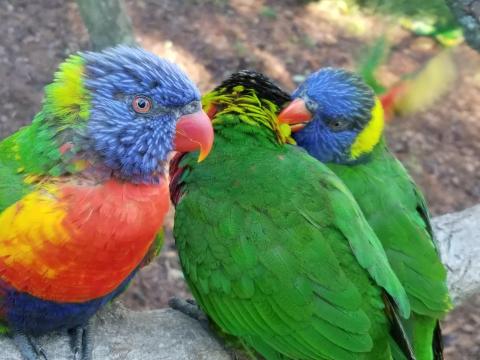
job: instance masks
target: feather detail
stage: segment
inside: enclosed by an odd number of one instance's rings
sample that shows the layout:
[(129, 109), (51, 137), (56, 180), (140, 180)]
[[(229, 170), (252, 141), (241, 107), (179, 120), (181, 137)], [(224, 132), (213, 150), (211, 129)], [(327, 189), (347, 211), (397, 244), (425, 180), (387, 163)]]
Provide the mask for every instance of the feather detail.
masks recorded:
[(102, 296), (111, 292), (138, 266), (152, 244), (168, 209), (168, 190), (166, 181), (159, 185), (137, 185), (112, 180), (100, 185), (65, 184), (47, 185), (33, 192), (5, 210), (0, 216), (0, 278), (16, 289), (44, 299), (66, 302), (81, 302)]

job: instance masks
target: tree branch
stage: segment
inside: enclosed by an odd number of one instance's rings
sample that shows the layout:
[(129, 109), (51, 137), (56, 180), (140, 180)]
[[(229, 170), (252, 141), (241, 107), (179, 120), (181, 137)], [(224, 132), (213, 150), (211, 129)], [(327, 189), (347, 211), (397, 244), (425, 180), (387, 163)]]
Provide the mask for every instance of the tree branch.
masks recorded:
[(136, 44), (132, 28), (131, 21), (125, 10), (125, 5), (123, 0), (76, 0), (82, 17), (90, 35), (91, 48), (96, 51), (119, 44), (134, 45)]
[(480, 52), (480, 0), (445, 0), (452, 11), (458, 22), (463, 29), (464, 35), (467, 42), (471, 47)]
[(459, 305), (465, 300), (472, 295), (480, 292), (480, 205), (464, 210), (465, 211), (445, 215), (438, 217), (433, 220), (433, 224), (439, 250), (442, 261), (447, 268), (448, 274), (448, 286), (455, 305)]
[[(230, 356), (225, 352), (220, 344), (201, 326), (199, 322), (188, 317), (177, 311), (170, 309), (138, 312), (127, 310), (120, 304), (114, 303), (98, 314), (95, 320), (95, 343), (93, 359), (112, 360), (231, 360)], [(39, 338), (38, 344), (43, 348), (49, 360), (69, 360), (73, 359), (68, 337), (64, 334), (53, 334)], [(22, 360), (18, 351), (8, 337), (0, 336), (0, 360)]]

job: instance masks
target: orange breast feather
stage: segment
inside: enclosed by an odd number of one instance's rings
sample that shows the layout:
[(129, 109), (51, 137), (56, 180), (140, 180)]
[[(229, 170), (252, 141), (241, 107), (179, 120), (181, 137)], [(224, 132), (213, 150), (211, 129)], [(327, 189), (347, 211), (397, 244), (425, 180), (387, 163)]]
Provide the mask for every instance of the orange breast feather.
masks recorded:
[(136, 267), (140, 262), (152, 243), (156, 234), (160, 229), (169, 206), (168, 186), (166, 181), (159, 185), (137, 185), (112, 181), (93, 186), (84, 186), (63, 184), (51, 185), (28, 194), (22, 200), (8, 208), (0, 214), (0, 279), (17, 289), (43, 299), (61, 302), (83, 302), (106, 295), (115, 289)]

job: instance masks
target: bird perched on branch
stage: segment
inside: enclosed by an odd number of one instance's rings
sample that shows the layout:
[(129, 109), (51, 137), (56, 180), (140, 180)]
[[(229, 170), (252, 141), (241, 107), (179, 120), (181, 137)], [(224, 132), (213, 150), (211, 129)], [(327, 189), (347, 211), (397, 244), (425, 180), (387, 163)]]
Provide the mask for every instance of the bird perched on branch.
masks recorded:
[(412, 354), (399, 322), (397, 312), (405, 318), (409, 316), (410, 306), (404, 290), (388, 263), (384, 250), (347, 188), (329, 169), (292, 143), (289, 126), (279, 124), (276, 115), (279, 108), (289, 97), (261, 75), (250, 72), (241, 72), (233, 75), (214, 91), (204, 97), (205, 108), (213, 117), (215, 144), (209, 158), (199, 165), (191, 155), (175, 158), (171, 165), (171, 195), (176, 208), (174, 234), (184, 274), (191, 290), (200, 307), (221, 331), (238, 338), (250, 354), (255, 350), (268, 360), (277, 359), (412, 359)]
[(92, 359), (92, 340), (88, 323), (93, 314), (124, 289), (149, 251), (155, 251), (156, 239), (169, 205), (169, 194), (166, 173), (167, 157), (172, 150), (189, 151), (200, 149), (200, 160), (206, 157), (214, 139), (210, 121), (201, 108), (199, 91), (190, 79), (175, 65), (139, 48), (117, 47), (99, 53), (87, 52), (71, 56), (60, 66), (53, 82), (45, 88), (45, 97), (41, 110), (30, 124), (0, 142), (0, 332), (11, 334), (25, 360), (39, 359), (46, 356), (31, 337), (56, 330), (73, 330), (75, 359)]
[[(438, 321), (450, 310), (451, 305), (446, 282), (446, 271), (435, 248), (429, 213), (423, 196), (405, 169), (389, 150), (383, 136), (384, 120), (382, 106), (371, 88), (366, 85), (359, 76), (341, 69), (325, 68), (310, 75), (292, 95), (293, 101), (278, 115), (282, 124), (297, 123), (294, 136), (298, 145), (307, 150), (309, 154), (328, 166), (344, 183), (353, 194), (367, 220), (381, 241), (393, 269), (407, 292), (412, 308), (412, 315), (404, 324), (411, 339), (417, 359), (442, 359), (441, 337)], [(320, 209), (324, 202), (319, 200), (318, 205)]]

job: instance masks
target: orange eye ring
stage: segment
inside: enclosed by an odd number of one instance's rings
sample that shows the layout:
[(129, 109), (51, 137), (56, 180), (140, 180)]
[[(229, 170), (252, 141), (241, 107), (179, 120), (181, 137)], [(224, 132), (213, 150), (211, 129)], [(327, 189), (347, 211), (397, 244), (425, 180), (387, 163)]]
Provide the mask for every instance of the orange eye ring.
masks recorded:
[(150, 111), (152, 107), (152, 103), (151, 99), (145, 96), (141, 95), (136, 95), (138, 96), (135, 96), (132, 102), (132, 106), (135, 112), (142, 114), (146, 114)]

